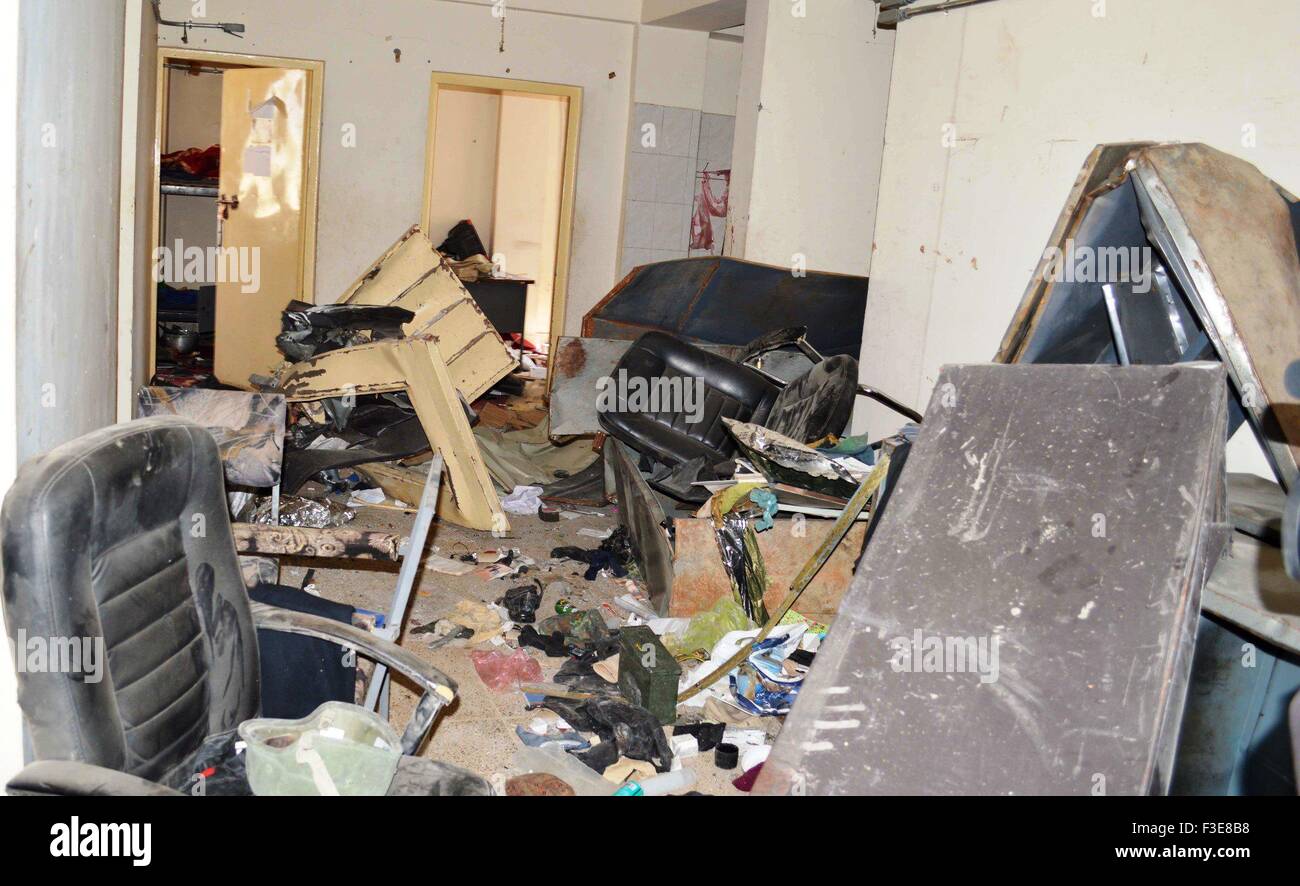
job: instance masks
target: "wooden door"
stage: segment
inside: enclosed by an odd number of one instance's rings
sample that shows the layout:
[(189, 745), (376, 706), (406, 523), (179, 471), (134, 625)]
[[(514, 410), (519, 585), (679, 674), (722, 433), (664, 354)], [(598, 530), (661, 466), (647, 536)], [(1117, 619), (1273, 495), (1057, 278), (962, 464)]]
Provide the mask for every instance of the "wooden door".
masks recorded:
[(294, 299), (312, 300), (303, 290), (305, 171), (308, 71), (295, 69), (231, 69), (223, 74), (220, 193), (221, 267), (218, 274), (216, 306), (215, 373), (220, 382), (250, 388), (249, 375), (270, 373), (284, 359), (275, 346), (282, 310)]

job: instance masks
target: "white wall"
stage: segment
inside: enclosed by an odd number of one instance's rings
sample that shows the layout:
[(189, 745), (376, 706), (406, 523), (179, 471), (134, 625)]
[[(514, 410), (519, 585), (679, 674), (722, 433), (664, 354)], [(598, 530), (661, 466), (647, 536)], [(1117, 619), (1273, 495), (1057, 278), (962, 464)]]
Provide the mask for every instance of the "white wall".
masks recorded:
[(553, 294), (569, 100), (562, 97), (508, 92), (501, 96), (500, 138), (497, 162), (497, 183), (492, 255), (494, 262), (499, 256), (509, 274), (527, 276), (537, 281), (528, 288), (523, 335), (536, 345), (548, 345)]
[(706, 71), (701, 111), (705, 113), (734, 116), (736, 112), (743, 52), (743, 42), (737, 39), (719, 38), (709, 38), (706, 49)]
[[(1002, 0), (961, 11), (906, 20), (898, 28), (862, 363), (862, 377), (919, 406), (925, 403), (941, 364), (991, 359), (1034, 270), (1082, 162), (1097, 143), (1142, 140), (1200, 141), (1248, 160), (1292, 192), (1300, 190), (1300, 78), (1297, 74), (1296, 37), (1300, 32), (1300, 5), (1291, 0), (1258, 0), (1226, 6), (1216, 0), (1107, 0), (1105, 17), (1093, 17), (1094, 3), (1071, 0)], [(898, 418), (871, 407), (860, 418), (873, 433), (893, 430)], [(1255, 147), (1242, 146), (1243, 128), (1251, 124), (1258, 134)], [(944, 144), (947, 124), (954, 139)]]
[[(731, 221), (734, 231), (731, 254), (765, 263), (789, 266), (795, 254), (805, 255), (808, 269), (866, 275), (871, 269), (871, 234), (873, 230), (893, 42), (892, 32), (875, 30), (875, 5), (857, 0), (819, 0), (801, 7), (784, 0), (749, 0), (737, 111), (735, 162), (733, 166)], [(802, 7), (805, 17), (793, 14)]]
[(152, 233), (154, 127), (156, 116), (157, 54), (157, 29), (150, 0), (127, 0), (124, 42), (123, 114), (121, 155), (124, 159), (121, 175), (118, 268), (118, 344), (117, 417), (120, 422), (132, 417), (136, 390), (148, 381), (148, 350), (155, 331), (149, 328), (149, 295), (154, 286), (150, 244)]
[(636, 103), (691, 109), (713, 114), (735, 116), (740, 78), (743, 44), (739, 39), (712, 36), (704, 31), (644, 26), (638, 28), (635, 94)]
[(498, 145), (502, 100), (500, 93), (443, 87), (439, 90), (433, 183), (430, 200), (431, 207), (429, 236), (435, 245), (441, 243), (450, 229), (462, 220), (471, 219), (491, 257), (497, 185)]
[(640, 103), (701, 110), (704, 104), (710, 38), (707, 32), (647, 26), (638, 27), (635, 91), (635, 101)]
[[(584, 89), (566, 332), (577, 334), (583, 314), (612, 287), (615, 277), (633, 71), (633, 39), (639, 5), (617, 0), (593, 5), (587, 0), (521, 0), (507, 4), (505, 53), (497, 52), (502, 28), (490, 2), (449, 2), (445, 0), (386, 0), (382, 3), (320, 3), (315, 0), (206, 0), (208, 20), (242, 22), (248, 27), (243, 40), (209, 30), (191, 32), (191, 48), (325, 60), (324, 105), (318, 233), (317, 302), (332, 302), (355, 277), (421, 215), (430, 72), (458, 72), (576, 85)], [(181, 46), (179, 30), (164, 27), (159, 40), (170, 46)], [(356, 127), (356, 147), (344, 147), (342, 133), (348, 123)], [(189, 4), (163, 3), (169, 17), (183, 17)], [(567, 11), (570, 15), (530, 11), (539, 8)]]
[[(22, 3), (19, 65), (18, 152), (18, 288), (16, 318), (18, 341), (18, 452), (23, 460), (116, 420), (118, 255), (125, 0), (85, 4), (76, 0), (43, 0)], [(60, 45), (60, 65), (50, 65), (49, 46)]]
[[(739, 85), (741, 46), (738, 41), (714, 38), (704, 31), (643, 26), (638, 29), (636, 97), (628, 140), (628, 159), (619, 278), (638, 265), (710, 253), (690, 248), (690, 232), (699, 171), (730, 169), (735, 125), (735, 98)], [(722, 219), (713, 219), (716, 240), (711, 254), (720, 254), (724, 225)]]

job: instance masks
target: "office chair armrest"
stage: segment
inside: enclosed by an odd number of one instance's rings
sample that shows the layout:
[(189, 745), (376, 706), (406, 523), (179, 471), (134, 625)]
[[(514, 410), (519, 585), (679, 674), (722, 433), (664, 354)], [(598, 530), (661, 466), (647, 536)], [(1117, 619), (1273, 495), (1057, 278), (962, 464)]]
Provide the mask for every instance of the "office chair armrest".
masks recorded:
[(6, 793), (11, 796), (185, 796), (181, 792), (161, 784), (119, 771), (79, 761), (46, 760), (30, 763), (6, 784)]
[(455, 682), (408, 650), (380, 637), (353, 626), (311, 614), (296, 612), (260, 603), (251, 603), (251, 609), (255, 627), (285, 633), (297, 634), (327, 640), (354, 650), (359, 654), (407, 676), (423, 689), (424, 693), (402, 735), (403, 754), (414, 755), (440, 710), (455, 699), (457, 688)]

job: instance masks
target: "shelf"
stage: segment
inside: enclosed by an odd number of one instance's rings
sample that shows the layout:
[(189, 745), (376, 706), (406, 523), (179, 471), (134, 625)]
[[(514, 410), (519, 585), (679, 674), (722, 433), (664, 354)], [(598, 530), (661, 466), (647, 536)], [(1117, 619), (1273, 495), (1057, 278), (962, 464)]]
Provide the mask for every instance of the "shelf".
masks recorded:
[(160, 184), (160, 192), (165, 195), (218, 198), (220, 189), (215, 185), (206, 185), (198, 183), (165, 183)]

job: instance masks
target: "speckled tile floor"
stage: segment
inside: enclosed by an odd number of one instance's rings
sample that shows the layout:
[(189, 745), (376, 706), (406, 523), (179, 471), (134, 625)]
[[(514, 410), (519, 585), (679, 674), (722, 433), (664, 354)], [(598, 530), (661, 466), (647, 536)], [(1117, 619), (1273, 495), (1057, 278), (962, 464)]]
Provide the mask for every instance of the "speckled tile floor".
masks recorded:
[[(586, 516), (547, 524), (534, 517), (511, 517), (512, 533), (505, 539), (447, 524), (435, 524), (431, 543), (446, 557), (497, 547), (514, 547), (539, 563), (525, 576), (488, 582), (472, 574), (457, 577), (422, 569), (400, 642), (455, 680), (459, 688), (457, 703), (441, 714), (421, 755), (466, 768), (490, 779), (495, 774), (516, 775), (510, 764), (521, 743), (514, 730), (537, 715), (525, 710), (522, 692), (493, 692), (481, 681), (470, 659), (471, 647), (452, 645), (430, 650), (423, 635), (411, 635), (411, 629), (449, 614), (461, 599), (492, 602), (509, 589), (536, 575), (545, 585), (563, 580), (573, 588), (567, 596), (580, 608), (592, 608), (625, 592), (622, 581), (606, 578), (584, 581), (582, 564), (565, 563), (547, 572), (545, 565), (552, 549), (560, 545), (595, 546), (598, 541), (578, 534), (582, 527), (604, 530), (618, 525), (613, 507), (600, 516)], [(308, 568), (315, 568), (315, 583), (322, 597), (366, 609), (386, 611), (396, 586), (398, 565), (298, 559), (282, 563), (281, 584), (300, 587)], [(713, 795), (745, 796), (729, 783), (738, 773), (715, 769), (710, 753), (683, 762), (698, 774), (694, 790)], [(414, 517), (399, 510), (360, 509), (352, 527), (408, 534)], [(396, 678), (389, 716), (400, 732), (418, 699), (412, 688)], [(550, 679), (564, 661), (530, 649), (529, 653), (540, 663), (545, 679)], [(547, 592), (538, 611), (539, 620), (554, 612), (559, 593)]]

